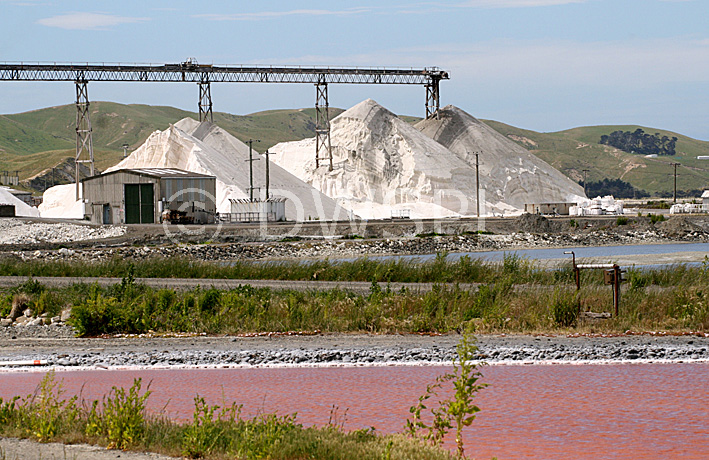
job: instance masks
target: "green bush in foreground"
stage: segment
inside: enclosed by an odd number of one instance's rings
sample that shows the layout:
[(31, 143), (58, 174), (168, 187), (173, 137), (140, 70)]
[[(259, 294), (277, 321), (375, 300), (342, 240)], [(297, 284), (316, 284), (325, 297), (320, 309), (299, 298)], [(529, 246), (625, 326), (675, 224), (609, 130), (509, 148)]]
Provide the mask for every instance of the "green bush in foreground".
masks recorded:
[(222, 409), (217, 406), (209, 406), (202, 397), (196, 397), (193, 421), (187, 424), (179, 424), (159, 416), (151, 416), (145, 412), (145, 404), (151, 392), (141, 392), (141, 379), (136, 379), (130, 390), (114, 387), (102, 403), (78, 404), (76, 396), (66, 400), (61, 397), (63, 391), (53, 372), (48, 372), (34, 395), (5, 402), (0, 398), (0, 436), (30, 437), (43, 442), (85, 442), (126, 450), (151, 451), (173, 456), (183, 455), (189, 458), (222, 459), (232, 458), (297, 460), (306, 458), (352, 460), (384, 459), (401, 460), (453, 460), (455, 456), (438, 446), (431, 446), (401, 434), (381, 435), (370, 429), (347, 432), (340, 426), (330, 424), (324, 427), (304, 427), (297, 422), (295, 415), (262, 414), (250, 419), (241, 418), (241, 406), (233, 405)]

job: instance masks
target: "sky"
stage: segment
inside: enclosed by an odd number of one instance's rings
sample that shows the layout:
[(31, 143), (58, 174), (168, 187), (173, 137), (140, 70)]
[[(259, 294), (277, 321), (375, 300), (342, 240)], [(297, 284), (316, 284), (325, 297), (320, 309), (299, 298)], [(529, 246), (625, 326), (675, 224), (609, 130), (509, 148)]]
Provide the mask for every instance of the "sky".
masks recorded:
[[(303, 66), (441, 68), (449, 72), (452, 79), (441, 82), (441, 105), (453, 104), (478, 118), (496, 120), (526, 129), (547, 132), (588, 125), (633, 124), (668, 130), (709, 141), (709, 0), (486, 0), (353, 2), (349, 1), (289, 1), (83, 0), (0, 0), (0, 62), (177, 63), (193, 57), (200, 63), (219, 65), (299, 65)], [(311, 84), (212, 84), (213, 111), (246, 114), (269, 109), (314, 107), (316, 91)], [(199, 93), (195, 83), (116, 83), (94, 82), (89, 84), (89, 100), (173, 106), (196, 112)], [(397, 114), (425, 116), (425, 90), (418, 86), (334, 85), (329, 85), (329, 105), (346, 109), (370, 97)], [(0, 113), (9, 114), (74, 102), (73, 83), (0, 82)]]

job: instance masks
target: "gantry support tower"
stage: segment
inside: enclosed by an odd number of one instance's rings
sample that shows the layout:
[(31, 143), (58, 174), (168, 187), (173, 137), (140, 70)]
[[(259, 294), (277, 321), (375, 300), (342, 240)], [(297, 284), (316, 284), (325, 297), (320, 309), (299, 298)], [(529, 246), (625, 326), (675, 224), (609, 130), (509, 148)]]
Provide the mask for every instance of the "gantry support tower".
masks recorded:
[(320, 168), (321, 162), (327, 163), (329, 171), (333, 171), (333, 163), (331, 143), (328, 94), (328, 87), (323, 75), (323, 81), (316, 84), (316, 100), (315, 104), (316, 112), (316, 124), (315, 128), (316, 136), (316, 168)]
[(80, 200), (80, 165), (83, 163), (89, 163), (90, 175), (94, 176), (94, 161), (92, 141), (92, 129), (89, 114), (88, 81), (80, 77), (75, 81), (76, 89), (76, 106), (77, 110), (76, 123), (76, 143), (75, 166), (76, 200)]
[(91, 139), (91, 126), (89, 118), (87, 84), (91, 81), (122, 82), (188, 82), (197, 83), (199, 87), (199, 121), (213, 120), (211, 91), (211, 83), (314, 83), (316, 90), (316, 166), (326, 165), (332, 169), (328, 91), (329, 84), (364, 84), (423, 85), (426, 91), (425, 118), (437, 117), (440, 106), (440, 81), (450, 79), (448, 72), (435, 67), (415, 69), (388, 68), (349, 68), (282, 66), (219, 66), (198, 64), (195, 60), (190, 59), (182, 63), (157, 65), (149, 64), (76, 64), (38, 63), (0, 63), (0, 81), (64, 81), (75, 82), (77, 87), (77, 187), (78, 190), (78, 165), (82, 162), (90, 162), (93, 172), (93, 153)]

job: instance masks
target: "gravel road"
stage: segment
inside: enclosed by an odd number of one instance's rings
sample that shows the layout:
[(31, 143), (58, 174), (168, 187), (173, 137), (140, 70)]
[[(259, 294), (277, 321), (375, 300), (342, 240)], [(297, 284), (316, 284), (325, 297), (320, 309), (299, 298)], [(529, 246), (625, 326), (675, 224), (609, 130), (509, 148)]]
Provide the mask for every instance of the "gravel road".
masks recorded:
[(12, 438), (0, 438), (0, 458), (4, 460), (112, 460), (116, 459), (125, 460), (167, 460), (175, 458), (157, 454), (126, 452), (118, 450), (110, 450), (100, 447), (82, 444), (78, 445), (67, 445), (56, 443), (39, 443), (28, 440), (23, 440)]

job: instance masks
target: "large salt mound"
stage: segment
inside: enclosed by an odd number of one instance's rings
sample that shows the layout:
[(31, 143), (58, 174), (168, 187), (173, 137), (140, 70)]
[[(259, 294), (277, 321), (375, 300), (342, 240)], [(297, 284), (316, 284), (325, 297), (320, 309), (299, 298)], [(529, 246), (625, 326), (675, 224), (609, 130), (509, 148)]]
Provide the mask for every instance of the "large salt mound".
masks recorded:
[(40, 217), (40, 212), (35, 208), (30, 206), (23, 201), (18, 198), (14, 195), (6, 188), (0, 186), (0, 204), (12, 205), (15, 206), (15, 215), (23, 217)]
[[(128, 157), (106, 171), (129, 168), (159, 167), (179, 169), (216, 176), (217, 212), (230, 212), (230, 199), (244, 199), (249, 197), (249, 150), (248, 146), (214, 124), (207, 122), (200, 123), (187, 117), (164, 131), (156, 131), (137, 149)], [(286, 215), (288, 219), (301, 221), (311, 219), (330, 220), (347, 219), (347, 211), (341, 208), (330, 198), (317, 191), (271, 161), (269, 189), (271, 196), (287, 198)], [(253, 157), (259, 160), (253, 163), (254, 187), (261, 187), (253, 192), (255, 197), (263, 196), (265, 192), (265, 157), (254, 150)]]
[[(326, 166), (315, 169), (315, 139), (277, 144), (270, 150), (275, 153), (273, 161), (364, 218), (389, 218), (399, 210), (409, 210), (412, 218), (423, 218), (474, 215), (476, 211), (475, 169), (457, 156), (369, 98), (343, 113), (331, 121), (334, 169), (330, 172)], [(512, 210), (503, 204), (500, 209)]]
[(84, 219), (84, 205), (81, 200), (76, 200), (76, 184), (63, 184), (51, 187), (43, 193), (43, 200), (39, 207), (39, 212), (43, 218), (53, 218)]
[(486, 189), (486, 198), (491, 201), (500, 201), (521, 209), (528, 203), (559, 202), (578, 202), (585, 199), (583, 188), (544, 161), (459, 108), (449, 105), (439, 111), (439, 119), (431, 119), (423, 120), (415, 125), (422, 133), (435, 140), (454, 153), (462, 160), (471, 166), (475, 165), (475, 152), (479, 152), (481, 188)]

